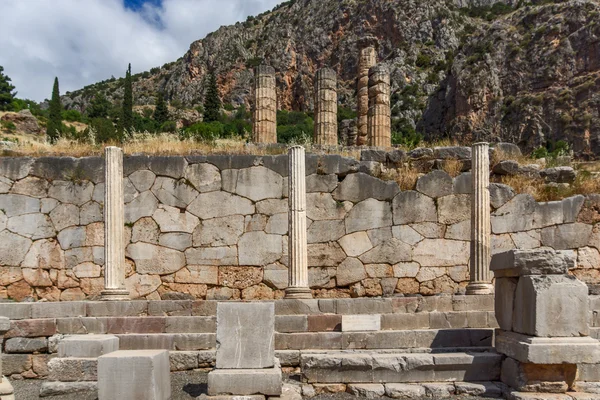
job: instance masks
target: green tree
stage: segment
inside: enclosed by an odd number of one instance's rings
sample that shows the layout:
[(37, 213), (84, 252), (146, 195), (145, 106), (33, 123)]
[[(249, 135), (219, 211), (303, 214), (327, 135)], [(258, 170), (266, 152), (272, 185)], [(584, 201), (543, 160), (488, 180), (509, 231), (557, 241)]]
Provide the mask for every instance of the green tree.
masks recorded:
[(58, 77), (55, 77), (52, 95), (49, 105), (49, 116), (47, 124), (47, 135), (49, 139), (52, 143), (56, 141), (60, 136), (62, 132), (62, 108), (60, 100), (59, 87)]
[(103, 118), (95, 118), (91, 120), (90, 125), (93, 129), (95, 133), (95, 139), (96, 143), (117, 142), (122, 142), (122, 137), (109, 119)]
[(102, 92), (97, 92), (94, 97), (91, 101), (89, 106), (86, 111), (87, 116), (91, 119), (96, 118), (106, 118), (108, 115), (111, 108), (111, 104), (109, 100), (105, 96)]
[(132, 130), (133, 124), (133, 92), (132, 85), (131, 68), (131, 64), (129, 64), (125, 79), (124, 88), (124, 95), (122, 108), (121, 127), (125, 134), (130, 134)]
[(162, 92), (158, 92), (157, 97), (156, 104), (153, 116), (154, 121), (156, 122), (157, 126), (161, 126), (169, 120), (169, 111)]
[(214, 73), (210, 73), (208, 77), (206, 93), (204, 103), (204, 114), (203, 118), (204, 122), (208, 122), (219, 121), (220, 117), (221, 109), (221, 102), (217, 85), (216, 77)]
[(12, 91), (16, 88), (10, 83), (11, 79), (3, 73), (4, 69), (1, 65), (0, 68), (0, 110), (8, 110), (16, 94)]

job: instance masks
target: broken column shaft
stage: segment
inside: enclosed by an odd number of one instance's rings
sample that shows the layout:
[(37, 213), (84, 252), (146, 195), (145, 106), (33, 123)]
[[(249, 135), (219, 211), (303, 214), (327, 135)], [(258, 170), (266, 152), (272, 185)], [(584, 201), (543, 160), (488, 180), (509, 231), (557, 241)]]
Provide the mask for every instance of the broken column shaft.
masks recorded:
[(391, 120), (390, 97), (390, 76), (388, 68), (383, 65), (376, 65), (369, 70), (369, 79), (368, 94), (369, 98), (368, 121), (368, 131), (369, 145), (377, 147), (391, 147)]
[(369, 69), (376, 64), (376, 53), (374, 45), (367, 45), (360, 48), (358, 71), (358, 84), (357, 91), (358, 95), (357, 102), (357, 136), (356, 145), (360, 146), (368, 144), (368, 119), (369, 97), (368, 93)]
[(276, 88), (275, 70), (271, 67), (266, 65), (261, 65), (257, 67), (255, 75), (255, 100), (253, 126), (253, 141), (256, 143), (277, 143), (276, 118), (277, 107)]
[(337, 76), (334, 70), (328, 68), (324, 68), (317, 71), (315, 83), (315, 109), (314, 132), (314, 143), (322, 145), (338, 145), (337, 134), (338, 130), (337, 117)]

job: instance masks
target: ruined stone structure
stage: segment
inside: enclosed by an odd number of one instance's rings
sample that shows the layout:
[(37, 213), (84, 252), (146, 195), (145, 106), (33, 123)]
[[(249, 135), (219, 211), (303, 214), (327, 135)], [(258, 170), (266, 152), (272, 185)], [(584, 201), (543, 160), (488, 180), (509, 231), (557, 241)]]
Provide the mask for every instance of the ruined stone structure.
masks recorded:
[(288, 150), (289, 164), (289, 178), (288, 182), (289, 198), (289, 210), (288, 215), (289, 225), (288, 234), (289, 272), (288, 286), (286, 289), (286, 298), (313, 298), (309, 287), (308, 278), (307, 235), (306, 210), (306, 184), (305, 161), (305, 152), (303, 147), (299, 146), (293, 146)]
[(490, 294), (494, 291), (491, 282), (491, 272), (489, 268), (491, 244), (490, 200), (489, 183), (489, 145), (486, 143), (478, 143), (472, 146), (472, 164), (471, 179), (472, 183), (471, 202), (471, 232), (470, 255), (470, 282), (467, 288), (467, 294)]
[(314, 131), (314, 143), (321, 145), (338, 145), (337, 102), (337, 75), (335, 71), (329, 68), (323, 68), (317, 71), (315, 82), (315, 108)]
[[(0, 358), (0, 400), (15, 400), (13, 387), (9, 380), (3, 375), (2, 366), (2, 361)], [(0, 317), (0, 337), (4, 336), (4, 335), (10, 328), (10, 319), (6, 317)], [(0, 351), (0, 357), (2, 357), (2, 351)]]
[(124, 200), (123, 177), (123, 150), (117, 147), (105, 147), (105, 170), (104, 235), (105, 287), (101, 294), (106, 300), (127, 299), (129, 294), (125, 286), (125, 259), (124, 236)]
[(359, 146), (368, 145), (368, 120), (369, 98), (368, 88), (369, 80), (369, 69), (377, 64), (377, 58), (376, 49), (373, 38), (366, 38), (359, 42), (359, 55), (357, 96), (357, 139), (355, 144)]
[(370, 146), (379, 147), (391, 147), (391, 120), (390, 97), (390, 76), (388, 68), (384, 65), (379, 64), (369, 69), (368, 88), (368, 114), (367, 123), (368, 141)]
[(256, 143), (277, 143), (276, 121), (277, 105), (276, 86), (275, 71), (271, 66), (261, 65), (256, 68), (255, 75), (255, 87), (254, 85), (255, 96), (253, 130), (253, 141)]

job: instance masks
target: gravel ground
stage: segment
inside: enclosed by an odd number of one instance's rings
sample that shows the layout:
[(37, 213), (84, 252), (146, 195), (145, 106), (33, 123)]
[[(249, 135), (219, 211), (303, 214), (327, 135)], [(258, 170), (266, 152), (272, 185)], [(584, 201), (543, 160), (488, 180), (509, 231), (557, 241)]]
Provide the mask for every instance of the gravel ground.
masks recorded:
[[(206, 392), (207, 373), (199, 371), (190, 371), (186, 372), (181, 372), (171, 373), (172, 396), (171, 400), (188, 400), (195, 399)], [(97, 400), (97, 397), (93, 395), (85, 395), (81, 393), (77, 393), (61, 396), (55, 396), (40, 398), (39, 395), (40, 387), (43, 381), (39, 380), (18, 380), (12, 382), (15, 392), (15, 400)], [(348, 393), (338, 393), (336, 394), (324, 394), (311, 398), (314, 400), (354, 400), (361, 399)], [(468, 399), (464, 396), (456, 396), (451, 398), (435, 399), (435, 400)], [(469, 400), (484, 400), (486, 399), (475, 397), (468, 397)], [(381, 399), (387, 399), (385, 396)]]

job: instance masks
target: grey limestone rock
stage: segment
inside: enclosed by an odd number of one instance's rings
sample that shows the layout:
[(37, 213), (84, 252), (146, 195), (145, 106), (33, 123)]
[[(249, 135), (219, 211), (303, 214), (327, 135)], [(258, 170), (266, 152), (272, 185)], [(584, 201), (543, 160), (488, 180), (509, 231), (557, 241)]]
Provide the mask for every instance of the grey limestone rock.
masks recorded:
[(416, 190), (430, 197), (435, 198), (446, 196), (452, 194), (453, 188), (453, 182), (451, 177), (444, 171), (437, 170), (431, 172), (428, 174), (419, 178), (416, 186)]

